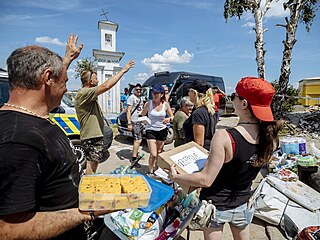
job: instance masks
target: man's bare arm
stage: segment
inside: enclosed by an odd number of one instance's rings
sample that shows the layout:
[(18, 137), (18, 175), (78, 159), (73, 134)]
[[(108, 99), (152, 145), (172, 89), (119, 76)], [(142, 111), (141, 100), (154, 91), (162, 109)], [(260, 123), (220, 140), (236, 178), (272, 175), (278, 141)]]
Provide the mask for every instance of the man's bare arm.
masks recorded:
[(105, 92), (113, 87), (121, 78), (125, 73), (129, 71), (129, 69), (133, 68), (135, 63), (134, 62), (133, 60), (130, 60), (116, 75), (109, 79), (105, 81), (105, 82), (98, 86), (97, 94), (99, 95)]
[[(0, 222), (0, 239), (4, 239), (8, 240), (13, 239), (46, 239), (55, 237), (77, 226), (85, 221), (90, 221), (91, 218), (88, 212), (80, 213), (77, 208), (72, 208), (74, 209), (69, 209), (51, 212), (26, 212), (14, 214), (9, 215), (1, 217)], [(112, 211), (105, 211), (103, 212), (95, 212), (95, 215), (106, 214)]]

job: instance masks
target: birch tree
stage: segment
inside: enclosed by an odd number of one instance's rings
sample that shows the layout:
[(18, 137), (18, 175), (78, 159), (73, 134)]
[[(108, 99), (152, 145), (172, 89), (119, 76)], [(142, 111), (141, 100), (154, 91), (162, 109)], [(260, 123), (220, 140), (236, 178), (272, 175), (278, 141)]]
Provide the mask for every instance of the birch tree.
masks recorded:
[[(318, 8), (319, 0), (289, 0), (283, 4), (284, 10), (290, 10), (290, 16), (285, 18), (286, 24), (276, 24), (286, 29), (286, 36), (283, 42), (284, 49), (283, 52), (282, 61), (279, 80), (279, 85), (276, 93), (279, 95), (284, 96), (287, 90), (290, 77), (291, 70), (291, 66), (292, 52), (294, 46), (297, 41), (295, 38), (297, 28), (299, 23), (305, 24), (307, 32), (309, 32)], [(277, 118), (281, 117), (283, 112), (282, 110), (283, 102), (285, 101), (284, 97), (279, 99), (278, 104), (275, 104), (273, 110)]]
[[(256, 40), (254, 45), (256, 52), (257, 72), (259, 77), (265, 79), (265, 63), (264, 56), (266, 52), (264, 48), (264, 44), (263, 35), (266, 30), (263, 27), (263, 18), (267, 12), (270, 7), (270, 5), (273, 0), (264, 0), (266, 1), (260, 0), (226, 0), (224, 6), (224, 17), (227, 21), (229, 17), (237, 17), (240, 19), (244, 12), (249, 12), (254, 15), (255, 22), (255, 26), (254, 30), (256, 34)], [(263, 1), (265, 4), (263, 5)]]

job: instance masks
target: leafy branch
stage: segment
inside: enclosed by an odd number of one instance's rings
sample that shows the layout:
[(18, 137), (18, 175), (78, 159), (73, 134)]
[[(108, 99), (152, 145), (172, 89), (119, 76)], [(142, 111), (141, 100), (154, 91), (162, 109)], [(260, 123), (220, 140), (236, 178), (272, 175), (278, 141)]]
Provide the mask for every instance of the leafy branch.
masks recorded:
[(96, 66), (94, 61), (90, 61), (92, 60), (89, 58), (85, 58), (83, 59), (79, 59), (76, 64), (74, 77), (77, 78), (81, 76), (84, 71), (87, 71), (96, 72)]

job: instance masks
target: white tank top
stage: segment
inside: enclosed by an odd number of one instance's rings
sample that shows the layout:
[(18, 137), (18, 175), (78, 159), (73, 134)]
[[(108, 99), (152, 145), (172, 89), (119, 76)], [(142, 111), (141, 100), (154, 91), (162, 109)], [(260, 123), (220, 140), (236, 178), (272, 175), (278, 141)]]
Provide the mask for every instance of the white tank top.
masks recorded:
[(146, 126), (146, 130), (151, 130), (158, 131), (162, 130), (166, 128), (166, 124), (163, 124), (162, 122), (166, 115), (165, 104), (165, 102), (162, 103), (162, 107), (161, 111), (157, 111), (153, 109), (153, 108), (152, 99), (149, 103), (149, 105), (148, 116), (152, 123)]

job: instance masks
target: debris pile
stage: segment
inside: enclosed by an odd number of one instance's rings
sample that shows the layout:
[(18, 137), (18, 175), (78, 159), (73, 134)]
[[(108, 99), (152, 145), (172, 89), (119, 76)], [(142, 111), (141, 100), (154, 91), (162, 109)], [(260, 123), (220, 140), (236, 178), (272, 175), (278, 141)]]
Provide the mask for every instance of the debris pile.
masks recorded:
[(313, 139), (314, 138), (320, 139), (320, 111), (306, 111), (302, 112), (296, 112), (288, 113), (284, 116), (284, 120), (285, 120), (289, 121), (285, 123), (285, 130), (287, 130), (289, 134), (293, 135), (297, 135), (297, 133), (301, 133), (311, 135)]

